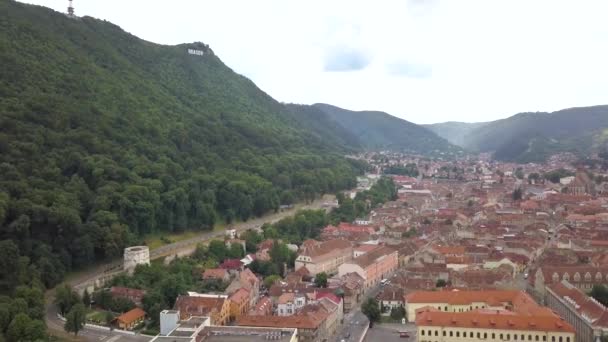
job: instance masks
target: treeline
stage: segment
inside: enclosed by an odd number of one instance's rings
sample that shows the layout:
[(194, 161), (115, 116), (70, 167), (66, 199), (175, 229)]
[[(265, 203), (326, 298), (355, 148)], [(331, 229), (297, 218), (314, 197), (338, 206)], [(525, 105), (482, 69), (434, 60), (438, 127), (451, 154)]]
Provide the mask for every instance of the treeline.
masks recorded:
[[(72, 20), (59, 13), (40, 7), (5, 1), (0, 6), (7, 19), (0, 28), (0, 65), (0, 109), (0, 240), (4, 248), (0, 248), (0, 293), (11, 294), (17, 285), (39, 283), (51, 288), (62, 280), (65, 273), (98, 261), (121, 257), (124, 247), (142, 242), (142, 236), (148, 233), (211, 229), (217, 222), (243, 221), (298, 201), (310, 201), (322, 194), (352, 188), (366, 164), (342, 157), (343, 147), (324, 141), (322, 132), (312, 132), (294, 118), (293, 113), (257, 88), (252, 82), (230, 70), (208, 48), (199, 43), (177, 46), (154, 45), (127, 34), (115, 25), (88, 17)], [(188, 46), (207, 50), (205, 56), (190, 56), (185, 51)]]
[(417, 165), (414, 163), (409, 163), (404, 166), (402, 165), (395, 165), (384, 168), (383, 172), (384, 174), (399, 175), (403, 175), (413, 177), (418, 177), (419, 175), (419, 171)]
[(387, 177), (382, 177), (368, 190), (357, 193), (356, 197), (352, 199), (341, 194), (337, 195), (340, 206), (332, 211), (329, 216), (329, 220), (332, 224), (336, 224), (340, 222), (351, 222), (358, 218), (366, 216), (374, 208), (388, 201), (396, 200), (398, 196), (396, 187), (392, 179)]

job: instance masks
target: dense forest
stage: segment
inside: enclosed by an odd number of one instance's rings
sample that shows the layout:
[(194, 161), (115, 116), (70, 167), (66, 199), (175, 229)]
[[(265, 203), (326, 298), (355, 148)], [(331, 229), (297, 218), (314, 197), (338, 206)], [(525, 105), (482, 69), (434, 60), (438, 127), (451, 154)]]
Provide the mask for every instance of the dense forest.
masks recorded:
[[(65, 273), (96, 261), (119, 257), (125, 246), (141, 242), (141, 237), (148, 233), (211, 229), (219, 221), (245, 220), (277, 209), (279, 205), (312, 199), (324, 193), (333, 193), (353, 186), (366, 165), (342, 156), (354, 150), (342, 140), (330, 139), (328, 130), (296, 114), (264, 93), (249, 80), (226, 67), (207, 45), (200, 43), (164, 46), (144, 41), (107, 22), (88, 17), (72, 18), (45, 8), (3, 0), (0, 5), (4, 20), (0, 23), (0, 147), (0, 292), (10, 294), (20, 284), (51, 287), (61, 281)], [(203, 56), (187, 54), (187, 48), (204, 51)]]

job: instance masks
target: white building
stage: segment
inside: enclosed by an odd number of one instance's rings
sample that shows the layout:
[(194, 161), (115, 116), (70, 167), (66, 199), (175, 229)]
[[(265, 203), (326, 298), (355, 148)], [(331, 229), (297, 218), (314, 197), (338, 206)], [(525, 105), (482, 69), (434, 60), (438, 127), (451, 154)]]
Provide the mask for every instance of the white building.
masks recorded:
[(141, 264), (148, 265), (150, 264), (149, 248), (146, 246), (133, 246), (131, 247), (125, 248), (124, 252), (124, 256), (123, 269), (130, 273), (134, 270), (136, 266)]

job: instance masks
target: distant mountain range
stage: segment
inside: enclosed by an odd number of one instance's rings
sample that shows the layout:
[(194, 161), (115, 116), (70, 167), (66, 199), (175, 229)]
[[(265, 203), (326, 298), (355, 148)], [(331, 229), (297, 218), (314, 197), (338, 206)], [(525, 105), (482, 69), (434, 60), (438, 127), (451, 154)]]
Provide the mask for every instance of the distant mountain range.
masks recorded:
[(585, 155), (600, 148), (605, 148), (608, 141), (608, 105), (566, 109), (554, 112), (520, 113), (505, 119), (482, 123), (474, 123), (450, 122), (428, 125), (424, 126), (453, 143), (458, 145), (472, 152), (492, 152), (495, 158), (501, 160), (523, 162), (536, 162), (546, 160), (550, 155), (560, 152), (571, 152), (578, 155)]
[(327, 104), (318, 103), (312, 106), (327, 115), (358, 139), (359, 143), (363, 148), (372, 150), (387, 149), (424, 154), (436, 155), (444, 153), (457, 153), (463, 150), (421, 126), (380, 111), (351, 111)]

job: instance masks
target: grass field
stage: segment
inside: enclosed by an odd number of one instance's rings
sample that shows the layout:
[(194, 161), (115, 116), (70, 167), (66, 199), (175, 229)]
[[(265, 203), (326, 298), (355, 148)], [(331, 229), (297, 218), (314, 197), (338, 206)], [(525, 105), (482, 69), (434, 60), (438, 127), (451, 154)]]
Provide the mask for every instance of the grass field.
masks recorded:
[[(152, 250), (156, 249), (164, 245), (181, 241), (196, 237), (202, 233), (205, 233), (209, 231), (186, 231), (178, 233), (173, 233), (159, 232), (147, 235), (144, 239), (145, 244)], [(213, 232), (224, 230), (226, 227), (225, 223), (219, 223), (214, 226)]]

